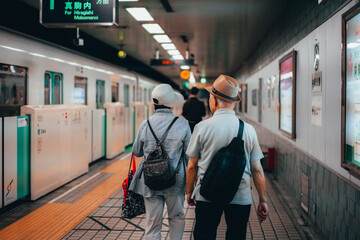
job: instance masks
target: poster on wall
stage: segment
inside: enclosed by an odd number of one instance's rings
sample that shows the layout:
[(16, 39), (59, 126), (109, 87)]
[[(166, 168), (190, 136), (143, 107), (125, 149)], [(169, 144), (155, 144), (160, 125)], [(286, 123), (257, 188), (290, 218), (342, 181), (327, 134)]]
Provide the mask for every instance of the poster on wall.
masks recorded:
[(322, 125), (321, 121), (322, 117), (321, 118), (322, 112), (322, 96), (313, 96), (312, 98), (311, 115), (311, 122), (313, 125), (320, 126)]
[(283, 133), (290, 138), (295, 139), (295, 108), (296, 78), (296, 51), (293, 51), (283, 57), (279, 62), (280, 75), (279, 92), (279, 130)]
[(255, 106), (257, 105), (257, 89), (253, 89), (252, 92), (252, 105)]
[(277, 75), (273, 75), (271, 78), (271, 108), (272, 112), (276, 112), (277, 111), (278, 103), (278, 89), (277, 84), (278, 86), (278, 80), (277, 82), (278, 77)]
[(342, 155), (341, 166), (349, 171), (360, 179), (360, 8), (358, 4), (342, 15), (342, 43), (344, 47), (342, 50), (342, 120), (342, 143), (341, 142)]
[(317, 72), (313, 74), (312, 75), (312, 92), (321, 92), (322, 88), (322, 72)]
[(268, 108), (271, 108), (271, 77), (267, 78), (266, 80), (264, 80), (266, 87), (266, 94), (265, 92), (266, 96), (267, 104), (266, 104)]

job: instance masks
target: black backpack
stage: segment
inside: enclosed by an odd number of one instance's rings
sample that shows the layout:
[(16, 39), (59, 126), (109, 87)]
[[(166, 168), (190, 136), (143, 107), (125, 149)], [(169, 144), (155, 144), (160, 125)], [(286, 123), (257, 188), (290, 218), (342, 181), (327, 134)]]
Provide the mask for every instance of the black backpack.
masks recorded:
[(149, 119), (147, 122), (152, 133), (156, 141), (156, 145), (154, 150), (150, 152), (143, 165), (144, 181), (149, 188), (153, 190), (162, 190), (170, 187), (175, 185), (176, 180), (176, 176), (179, 170), (181, 160), (180, 158), (176, 171), (172, 165), (169, 157), (162, 145), (162, 143), (171, 127), (179, 117), (175, 117), (168, 127), (163, 136), (160, 140), (156, 136), (150, 124)]
[(239, 128), (237, 137), (234, 138), (229, 145), (220, 149), (214, 156), (201, 181), (200, 194), (205, 198), (215, 203), (224, 205), (230, 203), (234, 197), (240, 184), (246, 165), (246, 159), (244, 145), (242, 138), (244, 126), (244, 122), (239, 119)]

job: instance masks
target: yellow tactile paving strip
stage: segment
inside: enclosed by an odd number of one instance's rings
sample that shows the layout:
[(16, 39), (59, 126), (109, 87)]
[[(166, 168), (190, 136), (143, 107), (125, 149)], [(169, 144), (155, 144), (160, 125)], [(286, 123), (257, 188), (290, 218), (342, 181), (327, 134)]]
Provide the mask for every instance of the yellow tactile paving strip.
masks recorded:
[[(129, 165), (129, 161), (119, 160), (117, 161), (100, 172), (107, 173), (113, 173), (115, 174), (95, 188), (80, 199), (73, 203), (48, 203), (31, 213), (2, 230), (0, 232), (0, 239), (60, 239), (66, 235), (70, 231), (99, 206), (103, 203), (122, 187), (121, 185), (127, 174)], [(136, 158), (137, 165), (140, 161), (140, 158)]]

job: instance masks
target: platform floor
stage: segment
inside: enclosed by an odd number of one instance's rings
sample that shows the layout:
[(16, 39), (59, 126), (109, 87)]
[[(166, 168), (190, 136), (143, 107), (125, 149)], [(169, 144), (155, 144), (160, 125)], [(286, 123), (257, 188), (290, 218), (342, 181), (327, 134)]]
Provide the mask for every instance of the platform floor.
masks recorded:
[[(89, 173), (34, 202), (21, 202), (0, 211), (0, 239), (132, 239), (144, 239), (145, 217), (142, 215), (131, 220), (121, 218), (122, 193), (121, 182), (127, 175), (129, 160), (129, 154), (124, 154), (113, 160), (101, 160), (91, 165)], [(297, 216), (292, 214), (291, 206), (283, 199), (289, 199), (281, 195), (279, 188), (270, 175), (266, 175), (267, 181), (268, 203), (270, 210), (268, 219), (261, 224), (257, 220), (256, 211), (257, 195), (255, 189), (253, 194), (254, 202), (251, 212), (247, 235), (247, 239), (315, 239), (301, 223)], [(185, 204), (184, 209), (186, 220), (185, 230), (183, 239), (193, 239), (192, 233), (195, 220), (195, 208)], [(218, 229), (217, 239), (225, 239), (226, 224), (223, 218)], [(162, 239), (168, 239), (168, 223), (165, 218), (162, 229)], [(166, 210), (163, 215), (166, 219)]]

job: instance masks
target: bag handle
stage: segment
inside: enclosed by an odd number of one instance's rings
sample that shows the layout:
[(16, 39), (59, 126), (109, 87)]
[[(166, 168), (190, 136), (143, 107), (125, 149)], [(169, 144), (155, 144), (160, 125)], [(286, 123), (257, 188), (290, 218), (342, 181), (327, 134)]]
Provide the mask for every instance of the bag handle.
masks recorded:
[(238, 136), (236, 137), (241, 138), (242, 138), (243, 134), (244, 126), (244, 122), (243, 121), (239, 119), (239, 125)]
[(131, 156), (130, 164), (128, 172), (128, 176), (130, 174), (131, 168), (131, 163), (133, 166), (132, 167), (133, 171), (133, 175), (136, 171), (136, 167), (135, 156), (133, 152)]
[(157, 144), (161, 144), (162, 142), (165, 138), (168, 132), (172, 126), (179, 117), (176, 116), (172, 121), (166, 130), (164, 134), (160, 140), (158, 139), (151, 126), (149, 120), (147, 120), (147, 122), (151, 131), (151, 132), (155, 139), (157, 143)]

